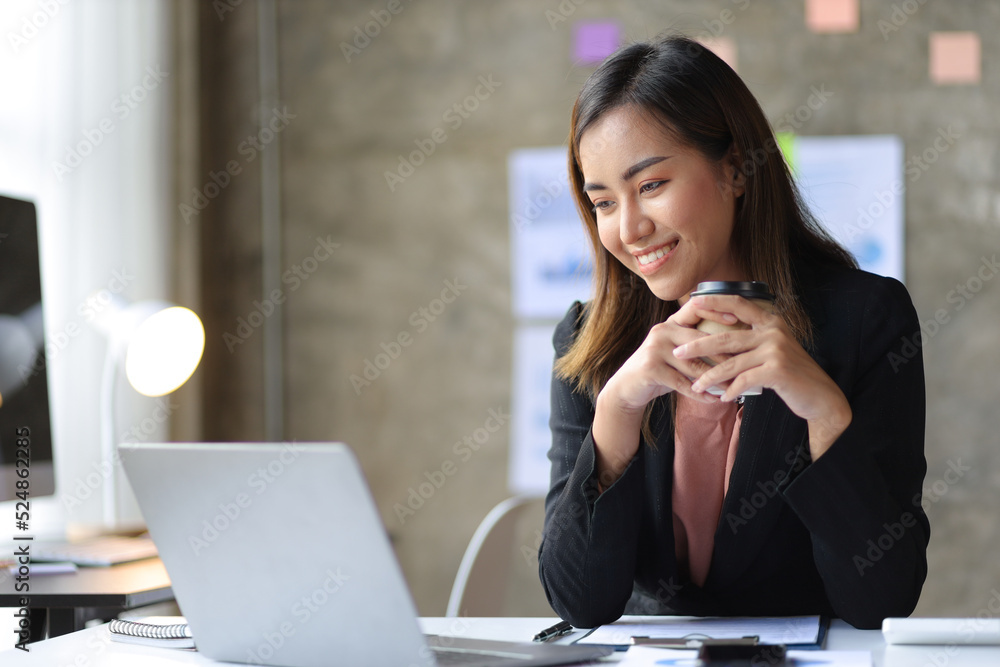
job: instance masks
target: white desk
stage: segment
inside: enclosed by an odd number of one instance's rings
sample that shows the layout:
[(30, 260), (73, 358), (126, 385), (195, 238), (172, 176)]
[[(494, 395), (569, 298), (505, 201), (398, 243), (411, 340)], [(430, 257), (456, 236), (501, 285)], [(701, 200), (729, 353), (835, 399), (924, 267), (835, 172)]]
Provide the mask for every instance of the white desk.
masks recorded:
[[(29, 666), (50, 667), (167, 667), (174, 665), (228, 665), (233, 663), (217, 663), (192, 652), (111, 642), (106, 624), (30, 645), (30, 653), (12, 649), (13, 637), (4, 638), (9, 643), (0, 654), (0, 665), (7, 667)], [(875, 667), (921, 667), (925, 665), (955, 667), (977, 667), (1000, 665), (1000, 647), (946, 646), (886, 647), (879, 631), (863, 631), (854, 629), (842, 621), (833, 621), (825, 647), (832, 650), (871, 650)], [(529, 641), (536, 632), (554, 623), (556, 618), (422, 618), (424, 632), (443, 635), (456, 635), (487, 639)], [(609, 662), (616, 662), (622, 655), (609, 657)], [(573, 640), (572, 635), (560, 641)]]

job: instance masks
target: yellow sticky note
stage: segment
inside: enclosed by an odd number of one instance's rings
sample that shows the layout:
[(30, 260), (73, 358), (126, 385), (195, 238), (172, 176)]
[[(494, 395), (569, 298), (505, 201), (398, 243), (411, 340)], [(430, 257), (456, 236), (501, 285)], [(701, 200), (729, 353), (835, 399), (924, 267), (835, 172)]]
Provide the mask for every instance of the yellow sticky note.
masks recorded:
[(711, 51), (730, 66), (734, 71), (738, 71), (738, 59), (736, 43), (734, 39), (727, 37), (706, 37), (698, 40), (701, 44)]
[(979, 35), (974, 32), (931, 32), (929, 40), (929, 75), (934, 84), (956, 84), (979, 83), (981, 79), (981, 47)]
[(840, 33), (857, 32), (859, 25), (859, 0), (806, 0), (805, 12), (806, 24), (810, 31), (817, 33)]

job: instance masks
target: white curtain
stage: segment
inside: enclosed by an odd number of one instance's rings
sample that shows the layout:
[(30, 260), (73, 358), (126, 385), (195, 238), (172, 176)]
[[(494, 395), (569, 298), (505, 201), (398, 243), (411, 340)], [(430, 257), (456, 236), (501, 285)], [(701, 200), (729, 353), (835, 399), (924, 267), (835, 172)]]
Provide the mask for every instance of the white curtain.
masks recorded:
[[(95, 292), (104, 289), (130, 300), (170, 297), (173, 210), (172, 193), (172, 61), (169, 40), (170, 0), (4, 0), (0, 15), (0, 168), (0, 193), (37, 202), (41, 235), (43, 293), (49, 352), (49, 370), (57, 492), (55, 498), (43, 504), (33, 503), (34, 530), (60, 533), (68, 524), (99, 525), (103, 517), (102, 497), (109, 471), (100, 454), (100, 382), (107, 341), (91, 323), (105, 299), (87, 302)], [(165, 440), (170, 403), (140, 397), (125, 385), (119, 385), (116, 440)], [(122, 523), (139, 520), (139, 514), (119, 468), (118, 514)]]

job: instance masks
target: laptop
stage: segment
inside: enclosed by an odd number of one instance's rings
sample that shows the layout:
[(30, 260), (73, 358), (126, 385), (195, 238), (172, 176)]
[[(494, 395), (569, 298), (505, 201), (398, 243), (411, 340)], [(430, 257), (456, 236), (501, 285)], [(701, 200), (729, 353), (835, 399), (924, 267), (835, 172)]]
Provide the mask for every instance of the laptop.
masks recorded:
[(416, 610), (360, 467), (352, 451), (341, 443), (167, 443), (126, 443), (118, 451), (150, 533), (170, 577), (173, 591), (200, 653), (217, 660), (290, 667), (315, 667), (337, 664), (397, 667), (463, 664), (487, 667), (517, 664), (526, 667), (573, 664), (595, 660), (612, 652), (607, 647), (482, 641), (465, 638), (425, 636), (420, 630)]

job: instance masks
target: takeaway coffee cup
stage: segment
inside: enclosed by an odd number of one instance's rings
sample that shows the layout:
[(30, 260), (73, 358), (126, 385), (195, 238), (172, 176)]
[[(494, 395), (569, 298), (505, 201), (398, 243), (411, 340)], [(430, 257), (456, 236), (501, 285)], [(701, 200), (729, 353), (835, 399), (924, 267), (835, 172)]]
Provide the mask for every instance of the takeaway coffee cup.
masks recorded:
[[(696, 290), (690, 296), (727, 295), (737, 295), (753, 302), (768, 312), (774, 312), (774, 303), (775, 297), (771, 293), (767, 284), (759, 281), (711, 281), (699, 283)], [(729, 331), (750, 329), (750, 325), (739, 321), (733, 324), (725, 324), (709, 320), (703, 320), (694, 327), (707, 334), (714, 334)], [(709, 393), (720, 396), (725, 392), (718, 387), (713, 386), (706, 389)], [(762, 391), (758, 388), (752, 388), (741, 395), (759, 395)], [(707, 357), (702, 357), (703, 361), (714, 366), (717, 362)]]

